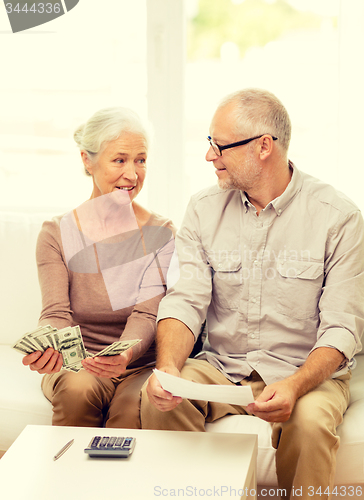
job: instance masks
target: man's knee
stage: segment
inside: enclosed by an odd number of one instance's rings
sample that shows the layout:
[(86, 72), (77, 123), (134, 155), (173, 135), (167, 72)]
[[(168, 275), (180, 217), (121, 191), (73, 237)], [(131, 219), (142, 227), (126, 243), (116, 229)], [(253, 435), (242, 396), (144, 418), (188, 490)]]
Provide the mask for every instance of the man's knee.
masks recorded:
[(149, 378), (143, 385), (140, 392), (141, 396), (140, 403), (140, 407), (141, 423), (143, 427), (143, 421), (149, 428), (149, 422), (152, 418), (154, 414), (159, 416), (159, 413), (163, 413), (158, 410), (151, 402), (148, 395), (147, 391), (147, 387), (149, 380)]
[(181, 378), (203, 384), (220, 384), (229, 385), (230, 381), (217, 369), (206, 360), (190, 359), (188, 358), (181, 371)]
[(294, 442), (298, 448), (310, 447), (318, 449), (322, 446), (326, 447), (327, 445), (335, 447), (337, 443), (336, 428), (338, 424), (337, 417), (332, 412), (330, 407), (326, 407), (315, 403), (311, 398), (306, 398), (302, 397), (296, 404), (291, 416), (287, 422), (275, 424), (273, 425), (272, 442), (273, 446), (277, 448), (280, 442), (282, 435), (286, 436), (285, 444), (287, 439), (294, 446)]
[(141, 393), (142, 394), (140, 416), (142, 428), (147, 429), (169, 430), (190, 431), (204, 431), (205, 417), (201, 408), (198, 407), (198, 402), (185, 399), (173, 409), (169, 411), (161, 411), (155, 407), (153, 403), (149, 399), (146, 389), (147, 383), (143, 387)]

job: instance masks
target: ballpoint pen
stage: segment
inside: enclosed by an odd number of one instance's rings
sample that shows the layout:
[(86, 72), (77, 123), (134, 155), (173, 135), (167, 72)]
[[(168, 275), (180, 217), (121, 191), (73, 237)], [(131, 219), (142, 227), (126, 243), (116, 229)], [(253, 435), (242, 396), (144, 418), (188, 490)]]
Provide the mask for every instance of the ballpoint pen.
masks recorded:
[(53, 460), (56, 460), (62, 456), (70, 447), (73, 444), (74, 440), (75, 439), (72, 439), (63, 447), (61, 449), (53, 458)]

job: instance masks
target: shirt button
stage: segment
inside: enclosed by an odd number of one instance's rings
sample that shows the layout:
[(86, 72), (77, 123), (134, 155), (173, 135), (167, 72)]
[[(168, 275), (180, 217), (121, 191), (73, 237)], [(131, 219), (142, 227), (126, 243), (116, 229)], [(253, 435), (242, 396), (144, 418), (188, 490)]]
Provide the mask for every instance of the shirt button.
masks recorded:
[(256, 303), (258, 301), (254, 298), (252, 299), (251, 300), (252, 303)]
[(254, 339), (255, 338), (255, 334), (251, 334), (250, 337)]
[(278, 209), (277, 213), (279, 217), (281, 215), (282, 211), (282, 209)]

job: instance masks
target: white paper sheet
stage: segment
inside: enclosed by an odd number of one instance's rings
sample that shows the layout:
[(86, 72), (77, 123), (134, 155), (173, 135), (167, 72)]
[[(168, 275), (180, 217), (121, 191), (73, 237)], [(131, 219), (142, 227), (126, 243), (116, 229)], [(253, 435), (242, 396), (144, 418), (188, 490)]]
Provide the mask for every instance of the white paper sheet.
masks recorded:
[(201, 384), (186, 380), (155, 369), (153, 370), (164, 390), (168, 391), (175, 396), (195, 400), (211, 401), (246, 406), (254, 401), (253, 393), (250, 386), (211, 385), (205, 384)]

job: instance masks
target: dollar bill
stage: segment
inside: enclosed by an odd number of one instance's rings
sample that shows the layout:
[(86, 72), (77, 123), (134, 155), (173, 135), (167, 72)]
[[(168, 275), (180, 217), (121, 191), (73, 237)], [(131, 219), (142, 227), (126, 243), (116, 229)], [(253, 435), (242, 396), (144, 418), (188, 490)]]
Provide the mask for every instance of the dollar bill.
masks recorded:
[(37, 351), (45, 352), (50, 347), (51, 347), (62, 354), (63, 362), (62, 368), (70, 371), (77, 372), (83, 369), (82, 360), (88, 357), (109, 356), (113, 356), (118, 355), (141, 341), (141, 339), (130, 340), (126, 341), (117, 341), (95, 354), (88, 353), (84, 345), (81, 331), (79, 325), (58, 330), (50, 325), (45, 325), (27, 333), (20, 339), (14, 343), (13, 348), (24, 355), (27, 355)]
[(33, 348), (31, 347), (20, 339), (12, 347), (19, 352), (25, 355), (30, 354), (35, 351), (34, 346)]
[[(38, 350), (44, 351), (50, 346), (48, 341), (44, 342), (41, 339), (42, 336), (51, 331), (56, 329), (48, 325), (44, 327), (39, 327), (32, 331), (27, 333), (12, 346), (15, 349), (22, 353), (27, 352), (25, 353), (29, 354)], [(34, 340), (39, 336), (39, 341)]]
[(63, 367), (67, 369), (72, 367), (75, 368), (81, 367), (82, 369), (81, 361), (86, 358), (86, 350), (84, 346), (80, 328), (78, 325), (74, 327), (69, 327), (47, 335), (51, 335), (56, 349), (62, 354), (63, 360)]
[(42, 352), (46, 350), (50, 347), (54, 348), (54, 344), (51, 339), (49, 334), (50, 333), (46, 331), (43, 333), (39, 333), (35, 336), (29, 337), (30, 336), (27, 337), (29, 341), (33, 343), (37, 350), (41, 350)]
[(123, 352), (131, 347), (132, 347), (142, 341), (140, 340), (142, 339), (133, 339), (135, 340), (123, 341), (117, 341), (103, 349), (103, 350), (95, 354), (91, 355), (92, 357), (109, 356), (113, 356), (121, 354)]

